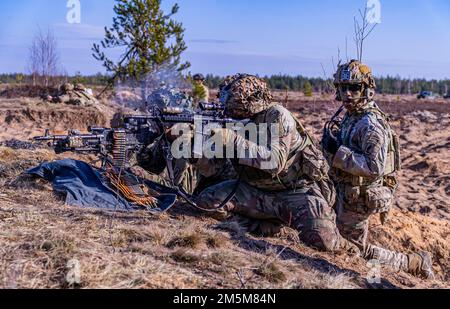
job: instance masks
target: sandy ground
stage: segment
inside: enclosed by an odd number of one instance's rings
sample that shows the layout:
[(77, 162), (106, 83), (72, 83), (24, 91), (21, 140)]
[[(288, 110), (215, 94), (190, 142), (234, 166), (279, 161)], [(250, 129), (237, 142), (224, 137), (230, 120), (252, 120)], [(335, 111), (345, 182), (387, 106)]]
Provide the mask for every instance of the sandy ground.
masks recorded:
[[(450, 104), (442, 102), (420, 102), (410, 98), (389, 97), (380, 102), (381, 107), (391, 114), (393, 126), (401, 136), (404, 169), (400, 174), (400, 185), (395, 208), (387, 225), (381, 226), (377, 217), (371, 223), (371, 242), (388, 248), (407, 252), (422, 249), (432, 252), (437, 281), (424, 281), (401, 272), (397, 274), (386, 268), (381, 269), (382, 280), (380, 284), (367, 283), (369, 268), (361, 258), (317, 252), (298, 243), (294, 232), (287, 229), (283, 238), (256, 238), (245, 233), (233, 222), (220, 222), (204, 217), (195, 210), (180, 205), (167, 214), (156, 216), (143, 212), (114, 214), (101, 211), (79, 209), (64, 205), (62, 198), (54, 194), (48, 184), (18, 177), (23, 171), (44, 161), (62, 158), (45, 149), (31, 150), (14, 150), (0, 146), (0, 287), (18, 288), (69, 288), (66, 278), (71, 272), (75, 260), (81, 272), (80, 283), (74, 286), (84, 288), (359, 288), (449, 288), (450, 216)], [(78, 107), (61, 105), (49, 105), (36, 99), (0, 99), (0, 142), (13, 138), (23, 140), (42, 133), (45, 128), (61, 131), (71, 128), (82, 130), (88, 125), (106, 125), (114, 110), (110, 105), (84, 109)], [(316, 137), (320, 137), (324, 121), (331, 116), (338, 105), (326, 97), (302, 98), (300, 94), (290, 93), (286, 103), (282, 92), (276, 97), (298, 115)]]

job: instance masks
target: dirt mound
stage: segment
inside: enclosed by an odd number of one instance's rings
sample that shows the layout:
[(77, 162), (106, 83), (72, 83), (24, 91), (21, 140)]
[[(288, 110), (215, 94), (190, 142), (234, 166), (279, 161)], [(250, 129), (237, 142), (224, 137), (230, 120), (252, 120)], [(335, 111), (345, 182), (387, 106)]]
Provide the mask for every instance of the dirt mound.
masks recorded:
[(416, 252), (420, 250), (424, 250), (432, 253), (435, 273), (439, 274), (440, 278), (443, 282), (450, 282), (450, 221), (441, 219), (441, 220), (429, 217), (424, 214), (416, 213), (409, 211), (394, 211), (391, 215), (388, 223), (384, 226), (380, 226), (380, 223), (376, 219), (371, 223), (372, 227), (369, 239), (370, 242), (377, 244), (389, 249), (402, 252)]
[(0, 287), (15, 288), (68, 288), (66, 278), (70, 263), (76, 262), (80, 265), (81, 276), (77, 287), (90, 288), (328, 288), (415, 288), (448, 287), (449, 236), (450, 230), (448, 223), (420, 215), (395, 211), (386, 226), (380, 226), (376, 221), (372, 222), (372, 241), (390, 248), (409, 252), (418, 248), (431, 251), (435, 256), (435, 269), (439, 280), (432, 282), (426, 282), (401, 272), (397, 273), (385, 268), (381, 269), (382, 280), (380, 284), (370, 284), (366, 279), (370, 268), (362, 258), (318, 252), (297, 242), (298, 237), (294, 231), (287, 229), (281, 238), (259, 238), (246, 234), (233, 220), (220, 223), (210, 218), (205, 218), (198, 211), (183, 205), (176, 206), (169, 214), (153, 215), (145, 212), (123, 213), (111, 213), (95, 210), (84, 210), (63, 205), (63, 198), (53, 193), (49, 184), (19, 177), (21, 172), (44, 161), (63, 158), (47, 150), (13, 150), (9, 148), (0, 148), (0, 166), (4, 168), (0, 173), (0, 228), (4, 237), (0, 238)]
[(394, 126), (397, 131), (401, 133), (401, 145), (403, 153), (403, 170), (400, 174), (400, 179), (401, 185), (399, 189), (397, 202), (396, 204), (399, 209), (422, 213), (439, 218), (444, 218), (450, 221), (450, 192), (449, 188), (450, 172), (450, 139), (449, 135), (450, 129), (450, 114), (431, 111), (417, 111), (413, 113), (405, 115), (394, 122)]
[(79, 108), (79, 107), (60, 104), (43, 103), (42, 101), (30, 99), (25, 100), (9, 99), (5, 99), (0, 102), (0, 141), (3, 141), (12, 139), (27, 140), (35, 136), (42, 135), (47, 128), (53, 131), (64, 132), (69, 129), (86, 130), (87, 126), (91, 125), (96, 126), (106, 126), (109, 122), (105, 114), (96, 107)]
[(16, 86), (10, 86), (0, 92), (0, 98), (5, 98), (9, 99), (18, 98), (44, 98), (48, 96), (56, 96), (58, 93), (58, 88), (54, 87), (33, 86), (31, 85), (18, 85), (20, 86), (14, 85)]

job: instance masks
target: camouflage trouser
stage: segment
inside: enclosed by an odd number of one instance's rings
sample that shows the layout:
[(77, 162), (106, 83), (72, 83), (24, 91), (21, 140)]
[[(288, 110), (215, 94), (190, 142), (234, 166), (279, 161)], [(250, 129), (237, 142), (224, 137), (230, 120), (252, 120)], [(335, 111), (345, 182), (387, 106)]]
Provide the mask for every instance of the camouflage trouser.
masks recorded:
[[(322, 196), (316, 184), (303, 190), (275, 192), (266, 192), (251, 186), (243, 181), (238, 186), (234, 197), (221, 211), (225, 213), (234, 213), (250, 219), (254, 222), (248, 232), (261, 233), (268, 228), (275, 231), (283, 226), (291, 227), (300, 232), (300, 239), (306, 244), (319, 250), (330, 251), (350, 250), (348, 241), (340, 235), (335, 223), (336, 217), (334, 212)], [(211, 187), (202, 192), (199, 197), (199, 205), (206, 209), (217, 209), (236, 187), (238, 181), (227, 181)]]
[[(214, 173), (207, 173), (210, 171), (205, 171), (206, 167), (199, 164), (193, 164), (183, 159), (173, 161), (174, 185), (191, 195), (198, 194), (202, 189), (230, 179), (235, 179), (238, 177), (234, 171), (234, 169), (226, 169), (218, 175)], [(132, 168), (132, 172), (139, 177), (155, 182), (168, 187), (173, 187), (169, 177), (167, 168), (165, 168), (161, 174), (152, 173), (142, 167), (136, 166)], [(217, 167), (211, 162), (208, 167), (212, 170)], [(229, 167), (229, 162), (224, 163), (224, 168)]]
[[(195, 167), (185, 162), (176, 162), (174, 168), (175, 181), (174, 185), (182, 189), (189, 194), (193, 194), (197, 187), (200, 181), (201, 176)], [(152, 181), (157, 183), (169, 187), (173, 187), (168, 174), (167, 168), (159, 175), (149, 172), (140, 167), (136, 166), (131, 169), (131, 170), (135, 175), (147, 180)]]
[(341, 234), (344, 237), (356, 245), (359, 249), (363, 258), (367, 260), (376, 260), (381, 264), (389, 265), (390, 266), (397, 270), (408, 270), (408, 256), (405, 254), (396, 252), (372, 245), (367, 243), (367, 241), (369, 230), (369, 221), (372, 214), (368, 214), (363, 212), (357, 212), (353, 210), (357, 207), (346, 202), (344, 194), (345, 190), (344, 185), (338, 186), (338, 198), (336, 210), (337, 216), (337, 225)]

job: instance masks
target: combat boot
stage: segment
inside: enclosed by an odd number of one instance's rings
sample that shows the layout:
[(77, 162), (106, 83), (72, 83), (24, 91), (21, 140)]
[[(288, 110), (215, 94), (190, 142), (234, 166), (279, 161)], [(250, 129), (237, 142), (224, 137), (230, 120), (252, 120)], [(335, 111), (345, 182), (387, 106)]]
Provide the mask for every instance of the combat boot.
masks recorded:
[(421, 252), (410, 254), (408, 256), (408, 267), (407, 272), (412, 274), (415, 276), (420, 276), (426, 278), (424, 279), (433, 280), (435, 278), (432, 266), (432, 258), (430, 253), (425, 251), (419, 251)]

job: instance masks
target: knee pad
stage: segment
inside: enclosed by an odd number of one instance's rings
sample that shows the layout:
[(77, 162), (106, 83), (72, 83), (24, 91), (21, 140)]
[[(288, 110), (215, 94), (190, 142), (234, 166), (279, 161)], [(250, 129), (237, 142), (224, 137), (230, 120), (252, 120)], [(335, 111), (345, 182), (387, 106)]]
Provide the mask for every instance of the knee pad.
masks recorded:
[(328, 251), (333, 252), (339, 250), (340, 244), (340, 240), (341, 236), (332, 222), (327, 222), (323, 221), (321, 224), (317, 224), (313, 225), (308, 229), (302, 232), (300, 236), (301, 240), (307, 245), (317, 249), (321, 251)]

